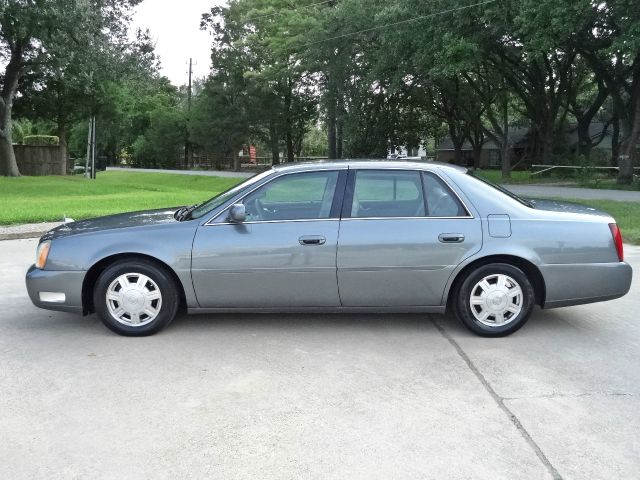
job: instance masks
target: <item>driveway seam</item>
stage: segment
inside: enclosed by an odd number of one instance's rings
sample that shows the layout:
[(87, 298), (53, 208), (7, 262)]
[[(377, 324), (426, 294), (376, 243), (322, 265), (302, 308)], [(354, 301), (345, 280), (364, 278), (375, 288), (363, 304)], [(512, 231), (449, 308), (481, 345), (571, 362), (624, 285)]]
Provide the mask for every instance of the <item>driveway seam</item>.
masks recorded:
[(562, 480), (562, 477), (558, 471), (553, 465), (517, 417), (506, 405), (503, 398), (499, 396), (460, 345), (449, 334), (438, 321), (432, 320), (432, 322), (441, 335), (453, 346), (457, 353), (476, 377), (498, 406), (506, 415), (519, 432), (524, 439), (547, 469), (554, 480)]

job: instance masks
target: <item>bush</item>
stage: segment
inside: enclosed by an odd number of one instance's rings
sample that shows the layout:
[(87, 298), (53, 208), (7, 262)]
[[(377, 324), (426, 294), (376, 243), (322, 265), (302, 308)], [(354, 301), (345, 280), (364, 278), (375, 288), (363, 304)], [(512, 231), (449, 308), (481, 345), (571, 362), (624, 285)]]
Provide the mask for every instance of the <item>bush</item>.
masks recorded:
[(38, 146), (59, 146), (59, 137), (50, 135), (29, 135), (23, 137), (23, 142), (25, 145)]

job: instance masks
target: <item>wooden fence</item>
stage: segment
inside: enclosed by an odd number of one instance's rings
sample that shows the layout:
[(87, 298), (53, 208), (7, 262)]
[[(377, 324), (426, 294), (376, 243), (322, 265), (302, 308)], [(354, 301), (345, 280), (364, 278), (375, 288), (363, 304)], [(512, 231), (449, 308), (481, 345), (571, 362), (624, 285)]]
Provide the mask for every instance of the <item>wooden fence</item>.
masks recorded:
[(67, 172), (67, 163), (62, 157), (59, 146), (41, 146), (19, 145), (14, 145), (14, 150), (18, 167), (22, 175), (33, 176), (56, 175), (65, 175)]

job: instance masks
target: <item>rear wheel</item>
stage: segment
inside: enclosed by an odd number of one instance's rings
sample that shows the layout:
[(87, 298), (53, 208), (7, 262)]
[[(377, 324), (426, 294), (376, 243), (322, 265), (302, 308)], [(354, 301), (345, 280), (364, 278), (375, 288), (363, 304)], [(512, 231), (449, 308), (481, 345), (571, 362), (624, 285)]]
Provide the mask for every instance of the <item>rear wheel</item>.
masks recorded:
[(535, 294), (531, 283), (523, 271), (513, 265), (500, 263), (494, 263), (479, 267), (468, 274), (461, 284), (455, 296), (454, 301), (456, 316), (472, 331), (480, 336), (495, 337), (509, 335), (523, 326), (530, 316), (534, 306)]
[(94, 289), (94, 304), (97, 312), (106, 326), (116, 333), (127, 336), (144, 336), (153, 334), (165, 327), (175, 318), (179, 304), (179, 296), (175, 283), (165, 270), (148, 261), (142, 260), (124, 260), (113, 264), (105, 269), (99, 277)]

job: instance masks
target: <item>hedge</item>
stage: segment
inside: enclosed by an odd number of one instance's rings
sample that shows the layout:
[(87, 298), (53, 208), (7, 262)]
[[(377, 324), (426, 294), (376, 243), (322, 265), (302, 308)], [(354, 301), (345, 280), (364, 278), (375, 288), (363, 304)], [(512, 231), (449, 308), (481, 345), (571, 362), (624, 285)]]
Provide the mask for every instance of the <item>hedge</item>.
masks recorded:
[(24, 145), (39, 146), (55, 146), (59, 145), (59, 137), (50, 135), (30, 135), (28, 136), (24, 136), (23, 141)]

